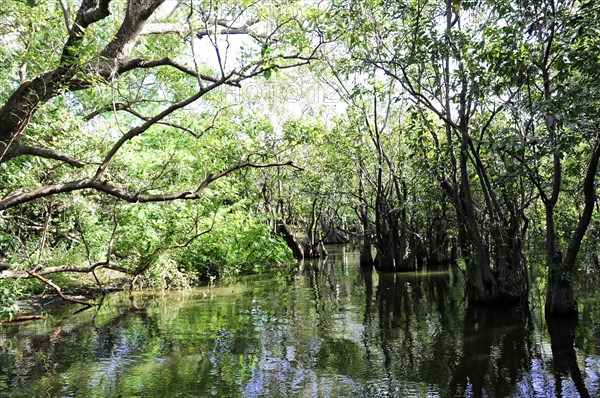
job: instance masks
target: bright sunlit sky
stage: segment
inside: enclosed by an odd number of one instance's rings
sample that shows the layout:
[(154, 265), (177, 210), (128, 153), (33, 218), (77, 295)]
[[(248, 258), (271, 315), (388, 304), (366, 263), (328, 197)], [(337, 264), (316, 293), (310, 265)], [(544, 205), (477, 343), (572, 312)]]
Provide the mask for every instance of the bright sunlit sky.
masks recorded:
[[(344, 112), (346, 107), (334, 90), (320, 82), (318, 78), (310, 72), (307, 67), (286, 70), (274, 73), (268, 80), (261, 76), (244, 81), (241, 88), (225, 87), (234, 102), (253, 108), (260, 108), (263, 113), (269, 114), (273, 125), (277, 128), (286, 119), (303, 116), (316, 115), (322, 115), (327, 120), (329, 116)], [(260, 50), (259, 44), (251, 37), (244, 35), (224, 35), (218, 37), (216, 42), (211, 38), (206, 36), (201, 39), (194, 39), (194, 48), (195, 62), (199, 65), (205, 65), (218, 72), (222, 66), (226, 73), (241, 66), (242, 51)], [(180, 1), (174, 0), (167, 0), (157, 15), (168, 15)], [(194, 59), (190, 58), (184, 61), (190, 65), (194, 65)], [(221, 66), (219, 62), (219, 54), (221, 58)]]

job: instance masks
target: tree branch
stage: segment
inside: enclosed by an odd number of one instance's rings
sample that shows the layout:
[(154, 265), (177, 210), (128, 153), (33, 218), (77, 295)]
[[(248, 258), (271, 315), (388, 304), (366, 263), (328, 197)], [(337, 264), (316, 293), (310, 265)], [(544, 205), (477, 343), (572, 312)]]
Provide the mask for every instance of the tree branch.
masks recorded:
[[(152, 61), (141, 59), (134, 59), (125, 64), (120, 67), (119, 72), (120, 74), (125, 73), (134, 69), (147, 69), (162, 66), (170, 66), (190, 76), (214, 83), (221, 82), (221, 79), (216, 78), (206, 75), (197, 73), (193, 70), (172, 60), (167, 57), (161, 59)], [(240, 83), (235, 81), (234, 82), (224, 81), (222, 84), (230, 85), (236, 87), (240, 87)]]
[(109, 7), (111, 0), (102, 0), (98, 1), (94, 0), (84, 0), (81, 7), (78, 11), (77, 19), (76, 20), (76, 24), (80, 26), (84, 29), (90, 25), (103, 19), (110, 15)]
[(204, 179), (194, 191), (184, 191), (161, 194), (130, 193), (120, 187), (110, 184), (106, 181), (93, 178), (89, 178), (47, 186), (29, 191), (15, 194), (0, 200), (0, 210), (2, 210), (41, 198), (51, 196), (56, 194), (72, 192), (77, 190), (92, 189), (112, 196), (130, 203), (163, 202), (178, 200), (192, 200), (199, 199), (208, 185), (216, 180), (224, 177), (233, 172), (247, 167), (252, 168), (261, 168), (290, 166), (302, 171), (302, 168), (294, 165), (292, 161), (280, 163), (267, 163), (241, 162), (231, 167), (216, 173), (211, 173)]
[(185, 107), (200, 99), (204, 95), (222, 84), (229, 79), (230, 76), (224, 76), (220, 81), (216, 82), (205, 88), (200, 90), (195, 94), (181, 101), (175, 103), (165, 109), (150, 119), (146, 120), (143, 124), (132, 128), (117, 141), (105, 157), (98, 168), (94, 177), (95, 180), (99, 180), (116, 154), (125, 143), (145, 132), (155, 124), (176, 111)]
[(600, 161), (600, 134), (596, 139), (595, 147), (591, 156), (584, 179), (583, 184), (584, 208), (581, 214), (576, 228), (572, 235), (564, 261), (565, 268), (570, 271), (574, 270), (576, 258), (579, 252), (582, 242), (593, 216), (594, 208), (597, 198), (595, 184), (596, 176)]
[[(101, 114), (106, 112), (119, 111), (123, 111), (127, 112), (136, 117), (144, 121), (150, 120), (152, 118), (143, 115), (133, 109), (129, 105), (122, 103), (112, 103), (114, 104), (109, 104), (85, 116), (85, 120), (88, 121)], [(177, 129), (181, 130), (197, 138), (199, 138), (202, 134), (194, 131), (184, 126), (178, 124), (167, 122), (156, 122), (156, 124), (167, 126)]]
[(133, 110), (129, 104), (122, 103), (113, 103), (105, 105), (101, 108), (87, 114), (84, 118), (87, 121), (89, 121), (101, 114), (107, 112), (126, 111), (137, 117), (141, 119), (146, 119), (141, 115), (137, 111)]
[(2, 210), (16, 206), (37, 199), (61, 193), (65, 193), (83, 189), (91, 188), (91, 183), (93, 180), (88, 178), (69, 182), (67, 183), (62, 183), (46, 186), (26, 192), (20, 192), (6, 197), (0, 200), (0, 210)]
[(84, 305), (88, 307), (92, 307), (96, 305), (92, 303), (66, 296), (62, 291), (61, 288), (50, 280), (45, 278), (42, 276), (32, 271), (27, 271), (29, 275), (43, 282), (53, 288), (56, 292), (62, 299), (66, 301)]
[(110, 15), (109, 5), (112, 0), (86, 0), (82, 1), (81, 5), (77, 12), (75, 23), (71, 25), (67, 6), (66, 10), (62, 0), (59, 0), (65, 16), (65, 23), (68, 25), (69, 35), (63, 49), (60, 62), (61, 65), (69, 65), (73, 64), (76, 57), (73, 50), (83, 39), (88, 26), (105, 18)]
[(133, 274), (133, 271), (117, 265), (113, 265), (106, 261), (102, 261), (86, 267), (71, 265), (51, 266), (53, 267), (36, 268), (32, 271), (15, 271), (10, 269), (10, 265), (6, 264), (1, 264), (4, 266), (4, 270), (0, 271), (0, 280), (5, 279), (25, 279), (35, 277), (32, 273), (34, 273), (40, 276), (66, 272), (71, 273), (89, 273), (101, 268), (119, 272), (130, 275)]
[(142, 30), (141, 35), (162, 34), (184, 34), (188, 32), (188, 30), (184, 25), (177, 23), (149, 23), (151, 24), (146, 24)]
[(68, 4), (66, 4), (64, 0), (58, 0), (59, 3), (61, 7), (63, 13), (65, 24), (67, 31), (70, 31), (72, 27), (72, 23), (70, 13), (70, 9)]
[(159, 6), (163, 4), (165, 0), (129, 0), (127, 3), (127, 10), (123, 21), (118, 31), (114, 37), (99, 54), (99, 74), (109, 79), (118, 75), (120, 67), (128, 60), (132, 51), (147, 20)]
[(23, 316), (16, 316), (9, 320), (10, 319), (4, 319), (0, 320), (0, 323), (4, 324), (11, 323), (23, 322), (33, 320), (40, 320), (47, 319), (47, 316), (43, 315), (25, 315)]
[(64, 162), (71, 166), (79, 168), (83, 167), (86, 164), (74, 158), (69, 155), (62, 152), (56, 151), (52, 149), (42, 147), (23, 145), (17, 146), (12, 154), (12, 158), (24, 155), (30, 155), (50, 159), (52, 159)]
[[(195, 31), (195, 35), (200, 39), (204, 36), (213, 35), (248, 35), (257, 38), (263, 38), (267, 36), (251, 31), (249, 24), (236, 27), (230, 25), (226, 22), (220, 19), (214, 26), (214, 30), (209, 30), (208, 28)], [(182, 35), (190, 32), (184, 25), (173, 23), (152, 23), (145, 26), (141, 33), (142, 35), (161, 34), (178, 34)], [(218, 28), (219, 25), (222, 28)]]

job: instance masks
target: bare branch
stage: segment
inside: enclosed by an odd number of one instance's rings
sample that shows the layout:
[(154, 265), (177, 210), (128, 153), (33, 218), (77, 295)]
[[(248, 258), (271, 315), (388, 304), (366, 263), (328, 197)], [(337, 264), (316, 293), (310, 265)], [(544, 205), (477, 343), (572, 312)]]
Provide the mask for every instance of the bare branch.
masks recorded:
[[(151, 119), (151, 117), (145, 116), (133, 109), (130, 104), (122, 103), (114, 103), (108, 104), (99, 109), (89, 113), (83, 118), (88, 121), (104, 113), (108, 112), (125, 111), (142, 120), (147, 121)], [(202, 131), (203, 132), (198, 133), (184, 126), (168, 122), (157, 122), (157, 124), (168, 126), (184, 131), (197, 138), (198, 138), (204, 133), (215, 127), (216, 120), (221, 112), (226, 109), (237, 105), (235, 104), (231, 104), (223, 107), (217, 110), (213, 116), (211, 124)]]
[(379, 62), (371, 60), (366, 60), (387, 75), (399, 82), (402, 87), (409, 92), (416, 102), (422, 104), (434, 113), (441, 120), (456, 131), (460, 131), (459, 127), (451, 119), (450, 115), (446, 115), (443, 111), (439, 110), (435, 105), (414, 86), (405, 68), (401, 65), (397, 65), (402, 73), (402, 76), (398, 75), (389, 68), (385, 67), (383, 62)]
[(223, 76), (222, 79), (198, 91), (198, 92), (182, 101), (177, 102), (168, 107), (144, 123), (131, 129), (116, 142), (106, 156), (98, 168), (94, 179), (99, 180), (116, 154), (126, 142), (140, 135), (152, 127), (152, 126), (176, 111), (185, 107), (193, 103), (209, 92), (223, 84), (231, 78), (231, 74), (227, 76)]
[(60, 193), (65, 193), (83, 189), (90, 188), (92, 179), (83, 179), (64, 183), (46, 186), (27, 192), (20, 192), (6, 197), (0, 200), (0, 210), (3, 210), (12, 207), (40, 198), (49, 196)]
[(36, 277), (31, 273), (35, 272), (35, 274), (43, 276), (51, 274), (64, 272), (83, 273), (88, 273), (100, 267), (103, 267), (109, 264), (106, 262), (100, 262), (88, 267), (82, 267), (71, 265), (66, 265), (56, 266), (41, 268), (37, 268), (33, 271), (14, 271), (10, 269), (5, 270), (0, 273), (0, 279), (19, 278), (25, 278)]
[(63, 14), (67, 31), (71, 31), (72, 23), (70, 13), (70, 9), (68, 4), (66, 4), (64, 0), (58, 0), (59, 3), (61, 7)]
[(29, 275), (43, 282), (54, 289), (59, 296), (66, 301), (84, 305), (88, 307), (96, 306), (92, 303), (91, 303), (64, 295), (60, 287), (54, 283), (50, 280), (32, 271), (28, 271)]
[(115, 209), (113, 211), (113, 218), (114, 226), (108, 243), (107, 250), (106, 262), (109, 263), (113, 253), (113, 248), (114, 242), (119, 225), (119, 221), (115, 205)]
[(215, 174), (209, 174), (196, 190), (193, 195), (201, 194), (204, 189), (212, 182), (225, 176), (233, 172), (247, 167), (252, 168), (265, 168), (286, 166), (290, 166), (298, 170), (304, 170), (296, 165), (291, 161), (281, 163), (267, 163), (267, 164), (248, 162), (241, 162), (229, 168)]
[(150, 23), (145, 25), (140, 34), (142, 35), (161, 34), (184, 34), (188, 32), (188, 29), (180, 23)]
[(47, 148), (34, 146), (18, 145), (12, 154), (12, 158), (19, 156), (26, 155), (30, 155), (50, 159), (58, 160), (66, 163), (74, 167), (81, 168), (86, 164), (76, 159), (67, 154)]
[(263, 75), (265, 71), (270, 70), (270, 71), (277, 70), (282, 70), (289, 69), (309, 65), (311, 60), (307, 58), (307, 60), (301, 62), (297, 62), (293, 64), (285, 65), (275, 65), (267, 67), (263, 67), (257, 68), (249, 73), (245, 74), (239, 74), (240, 78), (247, 79)]
[[(170, 66), (190, 76), (214, 83), (221, 82), (221, 79), (216, 78), (206, 75), (197, 73), (193, 70), (172, 60), (167, 57), (161, 59), (152, 61), (141, 59), (133, 59), (119, 68), (119, 73), (121, 74), (136, 69), (147, 69), (162, 66)], [(232, 85), (230, 86), (240, 87), (239, 82), (235, 81), (233, 82), (225, 81), (221, 84)]]
[[(123, 111), (127, 112), (140, 119), (146, 121), (150, 120), (151, 118), (143, 115), (133, 109), (129, 105), (122, 103), (112, 103), (114, 104), (109, 104), (102, 108), (98, 110), (94, 111), (84, 117), (88, 121), (101, 114), (107, 112), (119, 111)], [(172, 127), (183, 131), (197, 138), (198, 138), (202, 135), (184, 126), (178, 124), (167, 122), (156, 122), (156, 124)]]
[[(195, 35), (200, 39), (205, 36), (214, 35), (248, 35), (255, 38), (263, 38), (267, 36), (253, 32), (251, 29), (252, 24), (247, 24), (235, 27), (230, 25), (227, 21), (222, 20), (218, 20), (215, 25), (215, 29), (206, 28), (195, 31)], [(189, 33), (189, 29), (182, 24), (170, 23), (152, 23), (145, 26), (141, 33), (142, 35), (161, 34), (176, 34), (183, 35)], [(216, 28), (216, 26), (220, 26), (222, 28)]]
[(0, 279), (25, 279), (35, 277), (32, 272), (40, 276), (49, 275), (59, 273), (90, 273), (95, 271), (98, 269), (108, 269), (130, 275), (134, 272), (114, 264), (111, 264), (107, 261), (102, 261), (86, 267), (71, 265), (65, 265), (39, 268), (35, 268), (34, 271), (16, 271), (12, 270), (9, 264), (2, 264), (4, 269), (0, 273)]
[(236, 75), (240, 76), (240, 79), (247, 79), (261, 75), (268, 70), (280, 70), (293, 68), (310, 64), (310, 62), (318, 59), (317, 54), (325, 42), (323, 40), (311, 50), (310, 54), (304, 55), (300, 53), (285, 55), (278, 58), (290, 61), (296, 61), (285, 65), (272, 65), (265, 68), (263, 60), (252, 63), (250, 63), (236, 72)]
[[(200, 73), (200, 69), (198, 65), (196, 50), (193, 37), (188, 40), (195, 72), (196, 72), (198, 86), (202, 89), (204, 89), (204, 84), (201, 78), (199, 77)], [(191, 0), (190, 5), (189, 11), (188, 15), (186, 19), (188, 27), (190, 32), (193, 31), (192, 21), (192, 17), (194, 8), (193, 0)]]
[(225, 27), (221, 29), (214, 31), (210, 31), (206, 29), (197, 31), (196, 34), (200, 40), (203, 36), (214, 35), (248, 35), (254, 37), (264, 37), (266, 36), (251, 32), (248, 26), (242, 26), (240, 27)]
[(115, 102), (107, 105), (88, 114), (84, 118), (87, 122), (99, 115), (108, 112), (124, 111), (128, 112), (137, 117), (141, 119), (146, 119), (141, 115), (137, 111), (133, 110), (129, 104)]
[[(216, 221), (217, 211), (215, 211), (210, 227), (206, 230), (200, 231), (202, 232), (197, 232), (195, 235), (190, 238), (185, 242), (180, 244), (172, 245), (166, 248), (166, 250), (170, 250), (174, 249), (185, 248), (192, 244), (195, 240), (202, 236), (210, 233), (213, 229)], [(197, 224), (196, 226), (196, 231), (197, 229)]]

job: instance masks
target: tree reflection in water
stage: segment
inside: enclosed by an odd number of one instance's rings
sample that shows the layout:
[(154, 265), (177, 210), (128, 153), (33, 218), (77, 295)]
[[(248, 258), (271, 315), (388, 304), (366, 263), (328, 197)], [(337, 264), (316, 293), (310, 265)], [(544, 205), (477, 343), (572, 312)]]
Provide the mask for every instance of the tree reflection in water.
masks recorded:
[(512, 309), (500, 308), (468, 308), (465, 314), (463, 332), (463, 351), (457, 366), (453, 370), (452, 378), (449, 384), (449, 389), (453, 396), (467, 395), (475, 397), (490, 396), (504, 397), (512, 395), (515, 387), (526, 372), (530, 371), (531, 357), (531, 346), (532, 324), (530, 314), (526, 306)]
[(88, 312), (63, 319), (3, 327), (0, 331), (0, 397), (65, 396), (107, 397), (115, 396), (332, 397), (510, 397), (599, 396), (600, 362), (593, 316), (584, 315), (581, 323), (548, 318), (548, 330), (538, 312), (529, 313), (526, 309), (466, 308), (459, 272), (450, 266), (409, 273), (378, 273), (359, 269), (358, 254), (332, 250), (328, 259), (301, 263), (296, 270), (290, 269), (268, 276), (247, 278), (238, 283), (207, 290), (156, 295), (138, 295), (131, 303), (126, 296), (112, 295), (96, 316)]
[(573, 317), (547, 316), (546, 320), (550, 337), (552, 353), (552, 362), (555, 381), (555, 389), (557, 397), (568, 393), (562, 389), (564, 380), (570, 377), (574, 384), (576, 390), (580, 397), (585, 398), (590, 397), (579, 366), (574, 345), (577, 325), (577, 319)]

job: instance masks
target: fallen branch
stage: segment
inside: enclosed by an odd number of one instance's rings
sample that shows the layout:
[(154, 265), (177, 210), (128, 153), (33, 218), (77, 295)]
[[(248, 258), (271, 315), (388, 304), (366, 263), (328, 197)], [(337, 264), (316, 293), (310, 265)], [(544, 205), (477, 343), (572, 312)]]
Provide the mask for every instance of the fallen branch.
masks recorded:
[[(14, 271), (10, 269), (12, 267), (8, 264), (3, 264), (0, 267), (0, 279), (7, 279), (28, 278), (33, 277), (32, 272), (38, 275), (44, 275), (62, 272), (89, 273), (99, 268), (112, 268), (108, 262), (99, 262), (87, 267), (83, 267), (71, 265), (65, 265), (40, 268), (36, 268), (30, 272), (31, 271)], [(118, 266), (115, 270), (122, 272)]]
[(53, 288), (56, 292), (63, 300), (87, 306), (87, 307), (91, 307), (95, 306), (95, 304), (67, 296), (62, 292), (61, 288), (50, 280), (32, 271), (27, 271), (28, 274), (44, 283)]
[(21, 316), (16, 316), (11, 319), (4, 319), (0, 320), (0, 323), (4, 324), (11, 323), (21, 322), (33, 320), (40, 320), (47, 319), (47, 316), (41, 315), (25, 315)]

